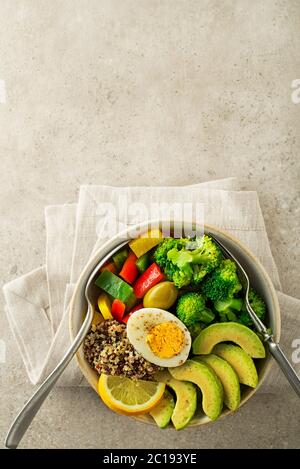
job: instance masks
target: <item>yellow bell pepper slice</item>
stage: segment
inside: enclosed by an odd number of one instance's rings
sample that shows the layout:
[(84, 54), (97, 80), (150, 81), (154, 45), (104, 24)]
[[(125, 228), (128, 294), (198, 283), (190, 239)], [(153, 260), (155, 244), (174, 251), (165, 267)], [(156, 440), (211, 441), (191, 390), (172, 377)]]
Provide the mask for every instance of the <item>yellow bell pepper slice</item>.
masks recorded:
[(131, 241), (129, 244), (129, 246), (134, 253), (138, 258), (140, 257), (154, 247), (159, 244), (163, 236), (162, 231), (157, 228), (149, 230), (147, 232), (140, 237)]
[(98, 299), (98, 306), (100, 311), (102, 315), (105, 320), (109, 319), (113, 319), (113, 317), (111, 313), (111, 302), (107, 294), (103, 292), (104, 293), (101, 293)]

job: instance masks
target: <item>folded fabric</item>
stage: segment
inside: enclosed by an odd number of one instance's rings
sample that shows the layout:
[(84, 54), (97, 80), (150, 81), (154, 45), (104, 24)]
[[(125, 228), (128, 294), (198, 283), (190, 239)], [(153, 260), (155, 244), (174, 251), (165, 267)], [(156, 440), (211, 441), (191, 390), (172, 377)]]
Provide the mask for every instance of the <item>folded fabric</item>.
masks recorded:
[[(46, 266), (35, 270), (5, 285), (4, 290), (7, 307), (7, 317), (22, 356), (30, 381), (34, 384), (41, 383), (52, 370), (70, 345), (68, 326), (68, 305), (75, 284), (83, 268), (90, 257), (107, 238), (105, 227), (117, 213), (119, 226), (131, 225), (143, 220), (141, 213), (127, 213), (126, 207), (137, 201), (148, 207), (156, 202), (203, 204), (205, 209), (204, 215), (206, 223), (215, 225), (228, 231), (238, 238), (256, 254), (268, 272), (277, 290), (281, 290), (280, 280), (271, 252), (258, 199), (256, 192), (239, 190), (238, 182), (233, 178), (190, 186), (174, 187), (136, 187), (82, 186), (80, 190), (78, 204), (47, 207), (45, 211), (47, 239), (46, 248)], [(283, 323), (282, 332), (282, 342), (290, 359), (293, 352), (292, 344), (300, 323), (297, 312), (300, 302), (279, 292)], [(71, 385), (86, 384), (74, 359), (57, 383), (61, 385)], [(287, 384), (275, 365), (260, 392), (271, 392)], [(160, 208), (156, 210), (155, 216), (163, 215)], [(108, 212), (107, 207), (116, 209)]]

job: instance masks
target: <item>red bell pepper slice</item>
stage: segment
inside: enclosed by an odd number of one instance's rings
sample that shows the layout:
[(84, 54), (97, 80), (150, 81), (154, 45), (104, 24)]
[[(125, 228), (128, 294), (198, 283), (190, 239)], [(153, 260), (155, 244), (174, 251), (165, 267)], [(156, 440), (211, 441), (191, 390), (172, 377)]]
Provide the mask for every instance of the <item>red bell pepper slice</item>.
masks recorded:
[(143, 298), (147, 291), (162, 280), (164, 278), (164, 274), (156, 263), (152, 263), (140, 277), (136, 281), (133, 286), (134, 292), (137, 298)]
[(130, 312), (126, 315), (123, 317), (122, 322), (126, 324), (127, 323), (129, 319), (132, 314), (140, 309), (144, 308), (143, 303), (139, 303), (139, 304), (132, 308)]
[(114, 262), (110, 262), (106, 263), (101, 269), (100, 267), (100, 272), (102, 272), (106, 270), (107, 270), (115, 274), (116, 274), (117, 270), (115, 265)]
[(138, 275), (138, 269), (136, 265), (137, 257), (132, 251), (128, 256), (124, 263), (122, 268), (119, 274), (120, 277), (128, 283), (131, 284), (134, 282)]
[(126, 305), (121, 301), (118, 299), (114, 299), (113, 304), (112, 302), (111, 313), (112, 315), (117, 321), (122, 322), (125, 312)]

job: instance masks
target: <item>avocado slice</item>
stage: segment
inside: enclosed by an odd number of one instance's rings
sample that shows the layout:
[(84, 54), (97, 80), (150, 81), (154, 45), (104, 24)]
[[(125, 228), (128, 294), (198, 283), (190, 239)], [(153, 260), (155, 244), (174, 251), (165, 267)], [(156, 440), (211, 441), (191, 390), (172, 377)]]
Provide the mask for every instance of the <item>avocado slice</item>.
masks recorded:
[(204, 413), (212, 420), (216, 420), (222, 412), (223, 402), (223, 388), (219, 379), (213, 369), (208, 366), (204, 363), (191, 360), (187, 360), (183, 365), (173, 368), (169, 368), (170, 374), (176, 379), (188, 381), (197, 385), (200, 389), (202, 393), (202, 405)]
[(232, 367), (235, 371), (238, 376), (239, 382), (248, 386), (255, 388), (258, 383), (258, 376), (256, 368), (253, 359), (241, 348), (237, 346), (229, 344), (219, 344), (214, 347), (213, 352), (215, 354), (227, 361)]
[(214, 354), (210, 354), (208, 355), (204, 355), (198, 356), (193, 358), (193, 360), (203, 362), (212, 368), (217, 375), (221, 382), (223, 387), (224, 393), (224, 397), (223, 397), (225, 405), (231, 410), (234, 411), (239, 407), (241, 398), (239, 379), (236, 373), (230, 364), (225, 360)]
[(233, 322), (226, 322), (224, 323), (216, 323), (209, 326), (202, 331), (200, 333), (193, 342), (193, 353), (196, 355), (207, 354), (211, 353), (215, 345), (221, 342), (234, 342), (247, 352), (253, 358), (265, 358), (265, 350), (263, 344), (257, 335), (249, 328), (241, 324)]
[(163, 397), (159, 403), (149, 412), (155, 421), (159, 428), (166, 428), (170, 421), (174, 410), (175, 404), (174, 399), (171, 393), (167, 389), (164, 393)]
[(196, 387), (190, 382), (181, 381), (172, 378), (168, 380), (168, 386), (175, 392), (176, 396), (176, 403), (171, 418), (173, 424), (176, 430), (180, 430), (187, 426), (194, 414), (196, 410), (197, 406), (197, 398)]

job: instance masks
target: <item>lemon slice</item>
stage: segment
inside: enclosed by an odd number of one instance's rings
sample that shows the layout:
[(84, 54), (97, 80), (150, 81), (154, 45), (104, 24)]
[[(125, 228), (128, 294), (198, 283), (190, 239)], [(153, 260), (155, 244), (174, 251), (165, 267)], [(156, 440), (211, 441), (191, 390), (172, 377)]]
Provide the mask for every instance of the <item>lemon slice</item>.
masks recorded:
[(109, 376), (101, 373), (98, 384), (98, 391), (100, 396), (105, 404), (114, 411), (132, 415), (135, 414), (148, 413), (160, 400), (164, 393), (165, 387), (165, 383), (161, 383), (141, 380), (133, 380), (128, 378), (117, 376)]

